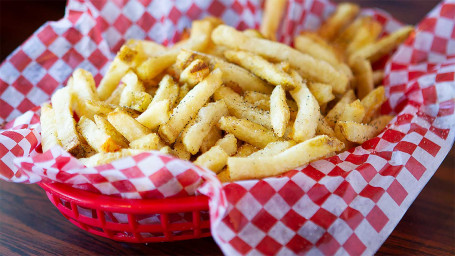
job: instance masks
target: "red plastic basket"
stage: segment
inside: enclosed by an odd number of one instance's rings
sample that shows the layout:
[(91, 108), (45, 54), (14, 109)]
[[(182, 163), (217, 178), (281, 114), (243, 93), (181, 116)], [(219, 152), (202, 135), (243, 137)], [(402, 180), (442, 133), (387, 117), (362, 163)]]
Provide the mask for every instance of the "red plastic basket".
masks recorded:
[(45, 190), (49, 199), (68, 220), (77, 226), (91, 233), (118, 241), (136, 243), (160, 242), (193, 239), (211, 236), (208, 210), (208, 198), (202, 195), (179, 198), (173, 198), (149, 200), (139, 199), (124, 199), (97, 194), (73, 188), (64, 184), (56, 183), (48, 184), (40, 183), (41, 187)]

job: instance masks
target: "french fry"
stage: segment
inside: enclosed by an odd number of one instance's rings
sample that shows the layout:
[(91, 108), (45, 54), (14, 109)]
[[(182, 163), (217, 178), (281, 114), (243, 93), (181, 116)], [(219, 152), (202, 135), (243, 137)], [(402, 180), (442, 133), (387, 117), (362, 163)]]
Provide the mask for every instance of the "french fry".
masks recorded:
[(224, 169), (220, 172), (217, 174), (218, 179), (222, 182), (222, 183), (231, 181), (229, 169), (227, 168)]
[(137, 121), (146, 127), (152, 130), (156, 130), (157, 129), (159, 125), (163, 124), (169, 120), (169, 110), (170, 108), (169, 103), (169, 99), (165, 99), (157, 102), (152, 102), (144, 112), (136, 118)]
[(141, 150), (131, 149), (121, 149), (123, 150), (117, 152), (99, 153), (87, 158), (79, 158), (79, 161), (83, 163), (84, 165), (88, 167), (92, 167), (101, 165), (106, 164), (119, 159), (129, 156), (136, 155), (145, 151)]
[(273, 132), (260, 125), (245, 119), (240, 119), (235, 117), (229, 116), (225, 116), (220, 119), (218, 124), (219, 128), (227, 132), (233, 134), (237, 138), (257, 147), (262, 148), (266, 147), (268, 143), (280, 140), (279, 138), (275, 136)]
[(349, 141), (361, 144), (366, 141), (376, 136), (378, 131), (375, 127), (365, 124), (355, 122), (351, 121), (341, 121), (337, 123), (337, 127), (340, 127), (341, 132), (345, 138)]
[(125, 112), (119, 109), (118, 109), (108, 114), (107, 118), (110, 123), (114, 126), (116, 130), (120, 133), (130, 142), (140, 138), (152, 132), (151, 131)]
[(338, 34), (340, 30), (353, 21), (357, 15), (359, 11), (359, 6), (352, 3), (339, 3), (335, 11), (321, 26), (317, 32), (324, 38), (330, 41), (335, 38)]
[(217, 126), (213, 126), (210, 130), (208, 134), (204, 137), (203, 141), (200, 147), (200, 151), (203, 153), (204, 153), (210, 149), (211, 147), (215, 145), (217, 141), (219, 141), (222, 137), (221, 131)]
[(311, 93), (302, 79), (297, 73), (298, 72), (293, 72), (293, 76), (296, 81), (298, 81), (298, 87), (290, 92), (292, 96), (296, 102), (299, 108), (296, 117), (294, 121), (293, 132), (293, 139), (299, 142), (304, 141), (311, 138), (315, 135), (318, 122), (320, 115), (320, 109), (317, 101)]
[(268, 111), (270, 110), (270, 95), (262, 93), (251, 91), (246, 91), (245, 93), (244, 91), (243, 97), (245, 101), (263, 110)]
[(265, 2), (265, 6), (261, 24), (260, 28), (260, 32), (267, 38), (271, 40), (276, 40), (276, 32), (280, 23), (286, 4), (286, 0), (269, 0)]
[(372, 18), (373, 17), (367, 16), (363, 16), (365, 17), (358, 17), (343, 30), (342, 31), (333, 41), (334, 45), (338, 48), (341, 49), (345, 49), (353, 39), (359, 29), (366, 23), (371, 22)]
[(175, 154), (173, 150), (172, 150), (170, 146), (165, 146), (163, 147), (159, 150), (161, 153), (170, 155), (175, 156), (174, 154)]
[(102, 130), (105, 134), (109, 135), (110, 137), (115, 143), (123, 148), (127, 148), (129, 143), (127, 139), (115, 129), (107, 119), (101, 116), (95, 115), (94, 120), (98, 128), (98, 129)]
[(358, 99), (345, 106), (344, 110), (339, 117), (338, 121), (347, 121), (362, 122), (363, 119), (365, 115), (365, 110), (363, 106), (360, 101)]
[(163, 147), (164, 145), (161, 141), (159, 136), (155, 133), (151, 133), (135, 140), (130, 143), (130, 147), (133, 149), (148, 150), (157, 150)]
[(174, 81), (172, 77), (168, 75), (165, 75), (162, 79), (159, 84), (159, 86), (153, 98), (152, 103), (156, 103), (160, 101), (167, 100), (169, 101), (169, 109), (172, 109), (175, 104), (177, 99), (179, 95), (179, 88), (178, 84)]
[(126, 84), (122, 83), (120, 83), (116, 89), (115, 87), (115, 89), (109, 97), (104, 101), (109, 104), (119, 105), (120, 103), (120, 101), (121, 95), (126, 86)]
[(73, 92), (74, 98), (74, 109), (78, 116), (82, 116), (84, 115), (90, 118), (92, 118), (94, 114), (85, 104), (85, 100), (99, 100), (98, 96), (96, 93), (96, 88), (94, 79), (90, 72), (79, 68), (74, 71), (72, 75), (72, 80), (68, 84)]
[(98, 115), (106, 115), (118, 108), (126, 112), (130, 115), (134, 117), (139, 115), (137, 111), (130, 108), (120, 106), (106, 103), (106, 101), (101, 101), (87, 100), (86, 102), (85, 100), (86, 107), (95, 114)]
[(286, 93), (281, 85), (277, 85), (273, 91), (270, 97), (270, 110), (271, 122), (273, 129), (274, 133), (279, 137), (283, 137), (285, 133), (286, 128), (290, 118), (290, 111), (287, 105), (286, 100)]
[(185, 146), (181, 140), (182, 139), (178, 138), (174, 145), (173, 154), (174, 155), (181, 159), (185, 160), (189, 160), (191, 156), (191, 153), (187, 151), (186, 147)]
[(190, 86), (193, 87), (204, 79), (210, 72), (208, 65), (203, 61), (199, 59), (196, 59), (191, 63), (181, 72), (180, 77), (180, 82), (182, 83), (186, 83)]
[(407, 38), (411, 34), (414, 29), (413, 26), (406, 26), (401, 28), (376, 42), (368, 45), (353, 53), (353, 57), (358, 56), (368, 59), (372, 63), (379, 59), (393, 50)]
[(333, 95), (332, 91), (332, 87), (329, 85), (321, 83), (315, 83), (311, 82), (307, 84), (308, 88), (317, 101), (318, 101), (319, 105), (323, 105), (335, 99), (335, 95)]
[(382, 25), (377, 21), (370, 19), (366, 21), (368, 22), (364, 22), (356, 32), (346, 49), (346, 54), (350, 55), (355, 52), (369, 44), (374, 43), (377, 38), (381, 32), (382, 28)]
[(127, 73), (131, 66), (133, 66), (135, 62), (135, 57), (138, 52), (125, 45), (122, 47), (117, 55), (110, 65), (108, 71), (102, 79), (97, 89), (97, 93), (100, 100), (106, 100), (112, 93), (115, 89), (119, 83), (122, 77)]
[(265, 38), (265, 36), (259, 31), (255, 29), (247, 29), (243, 31), (243, 33), (249, 36), (260, 38)]
[[(182, 59), (187, 58), (183, 64), (189, 61), (190, 62), (196, 58), (199, 58), (205, 61), (212, 69), (217, 68), (221, 69), (223, 74), (223, 84), (236, 84), (245, 91), (253, 91), (265, 93), (271, 93), (273, 88), (253, 74), (249, 72), (245, 69), (241, 67), (226, 61), (221, 58), (214, 56), (198, 52), (188, 52), (183, 54), (183, 55), (187, 57), (182, 57)], [(188, 53), (190, 54), (188, 57)]]
[(276, 155), (263, 157), (253, 158), (229, 157), (227, 161), (227, 164), (230, 171), (230, 176), (232, 180), (251, 179), (255, 179), (278, 175), (290, 170), (298, 167), (337, 151), (343, 147), (343, 143), (334, 138), (331, 138), (325, 135), (320, 135), (300, 143)]
[(126, 84), (125, 88), (122, 92), (120, 99), (120, 105), (126, 107), (134, 109), (140, 112), (146, 111), (145, 110), (152, 100), (152, 96), (144, 91), (145, 90), (144, 86), (135, 73), (130, 71), (122, 78), (122, 82)]
[(222, 86), (214, 93), (214, 99), (219, 100), (223, 99), (227, 106), (230, 114), (239, 118), (243, 118), (261, 125), (267, 128), (272, 128), (270, 119), (270, 115), (267, 111), (257, 108), (243, 100), (241, 96), (228, 87)]
[(219, 146), (214, 146), (208, 151), (199, 156), (194, 162), (194, 164), (207, 168), (216, 173), (219, 173), (223, 168), (226, 164), (228, 157), (229, 157), (227, 153)]
[(243, 145), (238, 148), (237, 153), (233, 156), (238, 157), (246, 157), (259, 150), (259, 149), (252, 145), (247, 143), (244, 143)]
[(204, 80), (189, 91), (174, 110), (170, 118), (167, 123), (160, 126), (159, 131), (160, 136), (168, 143), (173, 143), (180, 132), (190, 120), (196, 115), (199, 110), (207, 101), (217, 89), (221, 86), (222, 82), (221, 78), (222, 74), (219, 69), (214, 69)]
[(377, 134), (385, 128), (390, 122), (394, 117), (390, 115), (382, 115), (372, 120), (369, 124), (369, 125), (373, 127), (378, 131)]
[(134, 48), (139, 51), (144, 55), (148, 57), (158, 56), (158, 53), (163, 52), (167, 50), (166, 47), (152, 41), (148, 40), (129, 39), (126, 43), (126, 45), (127, 45)]
[(219, 146), (230, 156), (236, 153), (237, 151), (237, 140), (233, 134), (226, 134), (224, 137), (216, 142), (215, 146)]
[(371, 65), (369, 61), (360, 57), (355, 57), (357, 58), (352, 59), (351, 66), (352, 69), (356, 78), (355, 81), (356, 86), (357, 96), (361, 99), (367, 95), (368, 93), (374, 89), (373, 71)]
[(90, 146), (98, 152), (114, 152), (120, 150), (121, 146), (117, 145), (113, 139), (106, 133), (101, 129), (99, 129), (95, 123), (91, 120), (84, 116), (82, 116), (77, 124), (77, 128), (80, 133), (85, 139)]
[(178, 97), (176, 103), (178, 103), (182, 101), (182, 100), (191, 89), (191, 88), (188, 84), (184, 84), (184, 85), (180, 87)]
[(210, 103), (200, 109), (194, 123), (189, 128), (184, 131), (182, 138), (183, 143), (188, 151), (192, 154), (196, 154), (199, 150), (201, 145), (204, 138), (209, 132), (212, 126), (213, 126), (218, 122), (221, 117), (228, 114), (228, 110), (224, 101), (220, 100), (212, 103)]
[(374, 114), (386, 100), (385, 95), (385, 90), (383, 86), (379, 86), (381, 87), (378, 87), (372, 91), (361, 100), (361, 102), (365, 109), (365, 115), (362, 122), (366, 123), (370, 122), (370, 121), (374, 115)]
[(330, 127), (334, 127), (336, 122), (337, 121), (344, 110), (345, 107), (350, 103), (355, 100), (355, 96), (353, 90), (348, 90), (350, 91), (346, 92), (343, 96), (337, 103), (327, 114), (325, 118)]
[(226, 51), (224, 54), (229, 61), (239, 65), (250, 71), (250, 72), (274, 85), (282, 85), (285, 89), (290, 90), (294, 89), (296, 86), (294, 81), (289, 74), (285, 72), (277, 66), (269, 62), (263, 58), (257, 55), (248, 52), (242, 51)]
[(47, 103), (46, 103), (42, 105), (41, 110), (40, 120), (41, 126), (41, 137), (42, 151), (45, 152), (54, 146), (59, 145), (61, 145), (57, 135), (57, 126), (55, 120), (55, 114), (53, 108)]
[(224, 25), (220, 25), (212, 32), (212, 40), (217, 44), (224, 45), (232, 48), (251, 52), (273, 60), (289, 62), (290, 65), (294, 68), (304, 77), (320, 82), (332, 85), (335, 93), (342, 93), (346, 91), (348, 83), (348, 79), (346, 75), (337, 71), (328, 63), (314, 58), (308, 55), (302, 53), (286, 45), (280, 43), (245, 35), (231, 27)]
[(330, 137), (336, 137), (334, 130), (330, 126), (326, 120), (326, 119), (321, 117), (319, 120), (318, 125), (316, 130), (316, 134), (319, 135), (327, 135)]
[(382, 82), (384, 78), (384, 71), (380, 70), (376, 70), (374, 71), (373, 72), (373, 77), (374, 85), (377, 86), (381, 84), (382, 84)]
[(303, 53), (310, 55), (315, 58), (323, 60), (331, 64), (332, 66), (337, 67), (341, 65), (339, 58), (334, 48), (323, 39), (314, 32), (304, 32), (297, 36), (294, 40), (295, 48)]
[(255, 158), (273, 156), (278, 154), (295, 145), (296, 143), (293, 141), (276, 141), (278, 142), (273, 142), (269, 143), (266, 147), (247, 156), (247, 158)]
[(70, 153), (76, 157), (80, 157), (84, 155), (83, 141), (81, 139), (76, 129), (76, 122), (73, 117), (73, 111), (71, 107), (72, 103), (73, 96), (70, 87), (66, 87), (56, 91), (51, 97), (52, 105), (53, 109), (58, 109), (58, 111), (54, 111), (58, 138), (61, 143), (63, 148)]

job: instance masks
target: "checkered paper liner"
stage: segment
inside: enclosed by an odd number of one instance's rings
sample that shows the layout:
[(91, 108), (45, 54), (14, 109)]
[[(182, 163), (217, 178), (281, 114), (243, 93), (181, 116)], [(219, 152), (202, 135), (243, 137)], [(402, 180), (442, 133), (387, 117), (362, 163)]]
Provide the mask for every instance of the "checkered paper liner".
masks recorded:
[[(130, 1), (81, 1), (69, 0), (63, 20), (45, 24), (7, 58), (0, 68), (0, 121), (10, 121), (0, 132), (0, 178), (8, 181), (28, 183), (57, 181), (94, 192), (126, 198), (160, 198), (201, 193), (209, 196), (212, 236), (226, 255), (251, 254), (372, 255), (391, 232), (415, 198), (434, 173), (450, 149), (454, 140), (455, 56), (455, 1), (442, 1), (418, 26), (416, 32), (395, 53), (386, 65), (384, 82), (389, 100), (382, 107), (383, 112), (397, 114), (382, 134), (360, 146), (327, 159), (317, 161), (279, 177), (230, 183), (222, 185), (213, 174), (190, 163), (155, 152), (148, 152), (94, 168), (86, 168), (61, 148), (56, 147), (42, 154), (40, 144), (39, 105), (48, 99), (55, 89), (64, 85), (73, 70), (77, 67), (88, 69), (99, 83), (115, 53), (127, 38), (148, 38), (166, 44), (177, 41), (184, 28), (189, 27), (191, 21), (209, 15), (220, 17), (228, 24), (241, 29), (259, 27), (263, 3), (259, 1), (234, 0), (212, 1), (164, 1), (152, 0)], [(304, 29), (315, 29), (334, 9), (334, 5), (326, 0), (289, 0), (278, 37), (282, 42), (291, 43), (293, 36)], [(362, 13), (373, 17), (384, 25), (386, 35), (402, 25), (386, 13), (375, 9), (364, 9)]]

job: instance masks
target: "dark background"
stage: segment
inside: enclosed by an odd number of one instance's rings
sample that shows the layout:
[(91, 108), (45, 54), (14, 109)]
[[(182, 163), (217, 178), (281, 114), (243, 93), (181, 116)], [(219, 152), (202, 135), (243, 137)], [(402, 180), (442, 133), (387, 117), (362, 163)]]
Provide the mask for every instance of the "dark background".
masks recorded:
[[(211, 238), (178, 242), (151, 244), (132, 244), (120, 243), (92, 235), (74, 226), (63, 217), (50, 203), (42, 190), (36, 185), (13, 184), (0, 181), (0, 255), (142, 255), (146, 254), (151, 255), (221, 255), (220, 251)], [(455, 255), (455, 153), (453, 148), (438, 170), (409, 209), (399, 224), (377, 253), (379, 255)], [(2, 60), (46, 21), (61, 19), (64, 14), (65, 1), (57, 0), (44, 1), (40, 0), (0, 0), (0, 59)], [(415, 24), (440, 1), (434, 0), (356, 0), (362, 7), (378, 7), (386, 10), (405, 23)]]

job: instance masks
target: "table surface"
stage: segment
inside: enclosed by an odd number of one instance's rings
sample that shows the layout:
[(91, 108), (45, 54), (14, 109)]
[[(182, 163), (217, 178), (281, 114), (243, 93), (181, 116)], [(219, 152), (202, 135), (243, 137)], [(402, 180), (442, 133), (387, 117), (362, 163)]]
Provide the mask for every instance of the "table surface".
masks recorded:
[[(0, 182), (0, 255), (170, 255), (220, 255), (221, 251), (211, 238), (177, 242), (149, 244), (130, 244), (117, 242), (90, 234), (78, 228), (66, 220), (48, 200), (43, 190), (36, 185), (25, 185)], [(408, 210), (394, 231), (378, 251), (376, 255), (455, 255), (455, 151), (453, 147), (449, 154), (435, 174)], [(2, 60), (40, 26), (47, 20), (57, 20), (63, 16), (65, 2), (60, 0), (47, 1), (39, 0), (16, 1), (10, 0), (0, 0), (0, 59)], [(356, 0), (361, 5), (385, 9), (406, 23), (415, 24), (439, 1), (436, 0)]]

